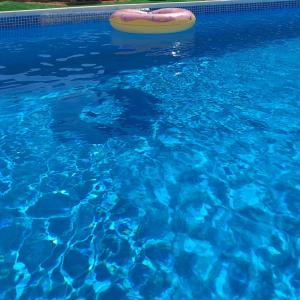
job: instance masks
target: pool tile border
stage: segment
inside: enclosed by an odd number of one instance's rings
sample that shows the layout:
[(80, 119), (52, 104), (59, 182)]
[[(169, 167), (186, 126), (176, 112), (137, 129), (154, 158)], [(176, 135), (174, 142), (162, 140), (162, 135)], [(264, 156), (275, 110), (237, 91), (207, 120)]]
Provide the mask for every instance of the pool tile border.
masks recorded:
[(65, 24), (76, 23), (99, 20), (108, 19), (111, 13), (118, 9), (127, 7), (134, 8), (146, 8), (155, 9), (165, 7), (178, 7), (190, 9), (192, 11), (196, 14), (206, 14), (234, 12), (274, 9), (300, 7), (300, 0), (268, 0), (262, 1), (252, 0), (244, 1), (226, 0), (220, 1), (179, 2), (158, 3), (148, 4), (114, 5), (100, 6), (93, 6), (73, 8), (66, 8), (46, 9), (26, 11), (8, 12), (0, 12), (0, 29), (19, 27), (46, 26), (57, 24)]

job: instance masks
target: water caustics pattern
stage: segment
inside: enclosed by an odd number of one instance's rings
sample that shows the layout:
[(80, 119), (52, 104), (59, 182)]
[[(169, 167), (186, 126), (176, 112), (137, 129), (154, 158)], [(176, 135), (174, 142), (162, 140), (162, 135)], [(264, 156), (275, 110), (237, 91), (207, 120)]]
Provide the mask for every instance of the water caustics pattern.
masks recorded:
[(0, 299), (126, 299), (201, 300), (215, 299), (292, 300), (300, 297), (300, 8), (268, 11), (198, 16), (195, 28), (184, 33), (158, 36), (140, 36), (117, 33), (104, 22), (0, 31), (0, 295)]

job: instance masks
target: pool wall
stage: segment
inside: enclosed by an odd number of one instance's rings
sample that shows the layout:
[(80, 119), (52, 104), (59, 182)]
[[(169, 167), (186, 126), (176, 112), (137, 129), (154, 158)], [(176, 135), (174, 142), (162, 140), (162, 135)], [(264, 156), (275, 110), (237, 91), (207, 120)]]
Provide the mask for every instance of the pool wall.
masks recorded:
[(96, 20), (107, 19), (112, 12), (118, 9), (125, 8), (147, 8), (154, 9), (166, 7), (177, 7), (190, 9), (192, 11), (196, 14), (206, 14), (215, 13), (234, 12), (258, 10), (287, 8), (290, 7), (300, 7), (300, 0), (266, 0), (262, 1), (252, 0), (242, 1), (226, 0), (216, 1), (182, 2), (174, 2), (146, 4), (132, 4), (97, 6), (93, 6), (70, 8), (64, 8), (46, 9), (19, 11), (7, 12), (0, 12), (0, 29), (19, 27), (44, 26), (58, 24), (77, 23)]

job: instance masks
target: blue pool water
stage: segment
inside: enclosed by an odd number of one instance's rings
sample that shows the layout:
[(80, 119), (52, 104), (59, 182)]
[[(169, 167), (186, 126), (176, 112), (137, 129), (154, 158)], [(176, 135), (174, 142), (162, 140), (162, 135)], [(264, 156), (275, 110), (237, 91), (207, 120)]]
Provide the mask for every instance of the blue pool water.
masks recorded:
[(292, 300), (300, 297), (300, 8), (269, 11), (206, 15), (200, 15), (194, 29), (184, 33), (159, 36), (139, 36), (115, 32), (104, 22), (0, 31), (0, 299), (162, 299), (166, 300), (215, 299)]

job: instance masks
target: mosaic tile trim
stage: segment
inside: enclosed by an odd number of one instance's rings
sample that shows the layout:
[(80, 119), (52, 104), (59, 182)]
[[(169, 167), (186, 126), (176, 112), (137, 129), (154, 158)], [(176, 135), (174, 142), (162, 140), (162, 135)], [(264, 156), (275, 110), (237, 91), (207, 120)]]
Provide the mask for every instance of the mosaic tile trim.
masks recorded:
[[(44, 26), (56, 24), (64, 24), (77, 23), (91, 21), (108, 19), (108, 18), (113, 11), (120, 8), (116, 6), (112, 8), (94, 9), (90, 11), (75, 9), (61, 12), (57, 10), (53, 10), (53, 12), (44, 12), (40, 11), (27, 15), (24, 11), (21, 15), (13, 14), (4, 14), (0, 15), (0, 29), (6, 28), (19, 27)], [(259, 10), (300, 7), (300, 0), (292, 0), (290, 1), (278, 1), (258, 2), (222, 3), (218, 2), (193, 5), (191, 7), (190, 3), (180, 3), (172, 4), (168, 3), (153, 5), (151, 5), (151, 9), (154, 9), (169, 6), (183, 7), (191, 10), (196, 14), (207, 14), (218, 13), (235, 12)], [(145, 5), (138, 5), (133, 8), (139, 8), (148, 7)]]

